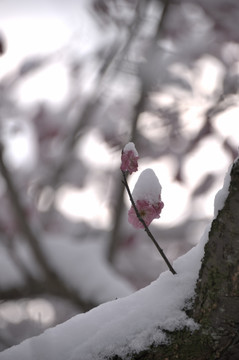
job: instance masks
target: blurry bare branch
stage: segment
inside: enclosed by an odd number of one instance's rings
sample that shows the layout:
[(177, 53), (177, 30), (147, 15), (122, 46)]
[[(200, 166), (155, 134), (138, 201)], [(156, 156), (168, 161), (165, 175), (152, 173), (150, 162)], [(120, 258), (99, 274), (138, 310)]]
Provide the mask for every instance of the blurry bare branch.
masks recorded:
[[(117, 249), (119, 245), (120, 238), (119, 233), (122, 217), (124, 206), (124, 189), (120, 183), (120, 175), (117, 183), (118, 191), (116, 188), (116, 204), (113, 221), (114, 226), (109, 240), (108, 255), (108, 261), (113, 262)], [(133, 114), (131, 120), (131, 128), (129, 141), (135, 142), (138, 149), (137, 142), (138, 135), (137, 132), (137, 123), (140, 115), (144, 110), (146, 106), (147, 101), (148, 93), (150, 89), (147, 83), (142, 80), (141, 77), (138, 100), (134, 108)], [(159, 18), (158, 25), (155, 32), (152, 37), (151, 42), (151, 47), (156, 49), (157, 45), (156, 43), (157, 41), (161, 30), (164, 24), (165, 18), (166, 20), (166, 15), (169, 9), (169, 1), (166, 1), (162, 11), (161, 18)], [(135, 37), (131, 35), (131, 41)], [(137, 29), (137, 26), (134, 28)]]
[(5, 42), (3, 37), (1, 33), (0, 34), (0, 56), (4, 54), (5, 50)]
[(26, 283), (32, 283), (34, 280), (34, 278), (30, 272), (25, 265), (25, 264), (21, 258), (20, 258), (15, 246), (14, 239), (11, 237), (9, 236), (8, 235), (4, 244), (8, 252), (10, 258), (18, 269), (21, 274), (24, 278)]
[(210, 190), (215, 181), (216, 176), (214, 174), (210, 173), (204, 176), (202, 180), (197, 186), (194, 190), (192, 194), (193, 197), (197, 197), (205, 193)]
[(44, 275), (44, 276), (50, 284), (49, 288), (51, 291), (55, 291), (68, 298), (74, 303), (84, 310), (88, 310), (92, 307), (89, 304), (82, 300), (74, 290), (69, 288), (59, 276), (56, 272), (49, 264), (37, 238), (26, 219), (24, 214), (24, 210), (20, 202), (20, 200), (10, 174), (4, 162), (3, 157), (3, 153), (4, 149), (2, 144), (0, 144), (0, 170), (8, 188), (8, 192), (12, 205), (13, 210), (15, 214), (20, 230), (23, 236), (30, 248), (36, 261)]
[(129, 26), (129, 34), (124, 45), (120, 46), (117, 44), (110, 48), (98, 72), (98, 77), (96, 81), (96, 85), (93, 92), (81, 111), (75, 125), (66, 141), (65, 148), (65, 155), (63, 160), (58, 166), (50, 182), (54, 187), (58, 183), (60, 178), (67, 168), (70, 162), (69, 161), (74, 147), (84, 133), (85, 128), (90, 126), (91, 120), (98, 107), (98, 104), (102, 95), (102, 89), (104, 83), (108, 77), (114, 78), (115, 74), (120, 70), (122, 63), (137, 34), (139, 28), (143, 21), (140, 17), (140, 13), (142, 12), (142, 3), (138, 2), (134, 19)]

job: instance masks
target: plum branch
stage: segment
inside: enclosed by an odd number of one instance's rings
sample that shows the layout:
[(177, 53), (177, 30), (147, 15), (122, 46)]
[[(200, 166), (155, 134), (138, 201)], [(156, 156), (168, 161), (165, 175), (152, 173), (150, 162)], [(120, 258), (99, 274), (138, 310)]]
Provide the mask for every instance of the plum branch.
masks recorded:
[(142, 217), (136, 205), (130, 190), (127, 180), (125, 171), (122, 171), (123, 177), (122, 183), (123, 183), (129, 196), (129, 198), (137, 216), (137, 217), (142, 224), (143, 224), (144, 228), (145, 231), (154, 244), (160, 254), (164, 260), (172, 274), (176, 275), (176, 272), (170, 263), (168, 259), (164, 253), (162, 248), (160, 247), (152, 233)]

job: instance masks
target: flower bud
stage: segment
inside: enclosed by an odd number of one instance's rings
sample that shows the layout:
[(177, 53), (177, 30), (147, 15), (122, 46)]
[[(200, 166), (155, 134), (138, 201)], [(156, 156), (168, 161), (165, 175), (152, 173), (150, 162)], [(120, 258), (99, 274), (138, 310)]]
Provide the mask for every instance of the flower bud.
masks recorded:
[(138, 169), (138, 157), (139, 159), (138, 153), (135, 147), (134, 143), (130, 142), (124, 148), (122, 152), (121, 159), (121, 164), (120, 169), (125, 172), (127, 172), (130, 174), (137, 171)]

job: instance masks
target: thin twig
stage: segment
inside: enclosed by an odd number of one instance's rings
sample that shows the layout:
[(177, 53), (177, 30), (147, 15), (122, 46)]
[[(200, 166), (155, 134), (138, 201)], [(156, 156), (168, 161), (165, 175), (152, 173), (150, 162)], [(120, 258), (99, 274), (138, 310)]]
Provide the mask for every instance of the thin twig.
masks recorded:
[(127, 181), (125, 172), (123, 171), (122, 170), (123, 178), (124, 179), (122, 182), (124, 185), (126, 189), (133, 207), (137, 216), (137, 217), (144, 227), (144, 229), (149, 237), (153, 242), (160, 254), (163, 258), (169, 269), (175, 276), (176, 272), (170, 263), (168, 259), (164, 253), (162, 249), (159, 245), (155, 239), (153, 235), (146, 224), (144, 220), (141, 216), (135, 203), (133, 198)]
[(162, 30), (165, 23), (165, 19), (168, 13), (168, 11), (170, 4), (171, 1), (169, 0), (164, 0), (164, 3), (161, 15), (160, 20), (158, 23), (157, 30), (156, 28), (155, 38), (158, 38)]
[[(116, 205), (115, 207), (114, 226), (112, 231), (111, 234), (108, 251), (108, 260), (112, 263), (116, 253), (116, 251), (118, 247), (120, 239), (119, 236), (119, 232), (121, 224), (121, 220), (123, 212), (124, 203), (123, 198), (124, 200), (124, 187), (120, 187), (118, 183), (117, 185)], [(135, 140), (136, 136), (136, 134), (137, 122), (139, 118), (139, 113), (140, 115), (143, 110), (146, 99), (146, 95), (144, 90), (142, 86), (140, 95), (137, 103), (135, 106), (134, 114), (132, 118), (131, 139), (133, 141)]]

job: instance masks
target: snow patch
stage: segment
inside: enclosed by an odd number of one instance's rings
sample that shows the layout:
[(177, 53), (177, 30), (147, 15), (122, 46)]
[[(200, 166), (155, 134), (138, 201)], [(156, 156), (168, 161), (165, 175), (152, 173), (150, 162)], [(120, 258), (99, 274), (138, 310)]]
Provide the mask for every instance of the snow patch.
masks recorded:
[(128, 142), (130, 143), (126, 144), (123, 150), (123, 152), (126, 152), (133, 151), (134, 155), (137, 157), (139, 156), (134, 143), (132, 142)]
[[(216, 217), (219, 211), (223, 208), (224, 204), (229, 192), (229, 187), (231, 179), (230, 173), (233, 165), (230, 165), (230, 166), (224, 178), (224, 183), (222, 189), (218, 191), (215, 197), (214, 202), (214, 218)], [(238, 160), (237, 158), (234, 163)]]
[(186, 314), (184, 310), (185, 305), (194, 295), (194, 289), (204, 250), (204, 246), (208, 236), (208, 228), (200, 243), (186, 254), (175, 261), (174, 265), (177, 275), (173, 275), (168, 271), (161, 274), (158, 279), (145, 288), (138, 291), (130, 296), (106, 303), (84, 314), (77, 315), (68, 321), (49, 330), (37, 337), (26, 340), (19, 345), (0, 353), (0, 360), (40, 360), (44, 359), (55, 360), (63, 360), (67, 359), (76, 360), (98, 360), (117, 354), (126, 359), (128, 354), (142, 350), (153, 344), (167, 343), (167, 336), (164, 330), (172, 331), (176, 329), (181, 329), (186, 326), (193, 331), (198, 327)]
[(140, 175), (137, 182), (136, 183), (132, 193), (133, 198), (136, 203), (137, 201), (138, 200), (145, 200), (153, 204), (158, 201), (162, 188), (157, 177), (152, 169), (145, 169)]

